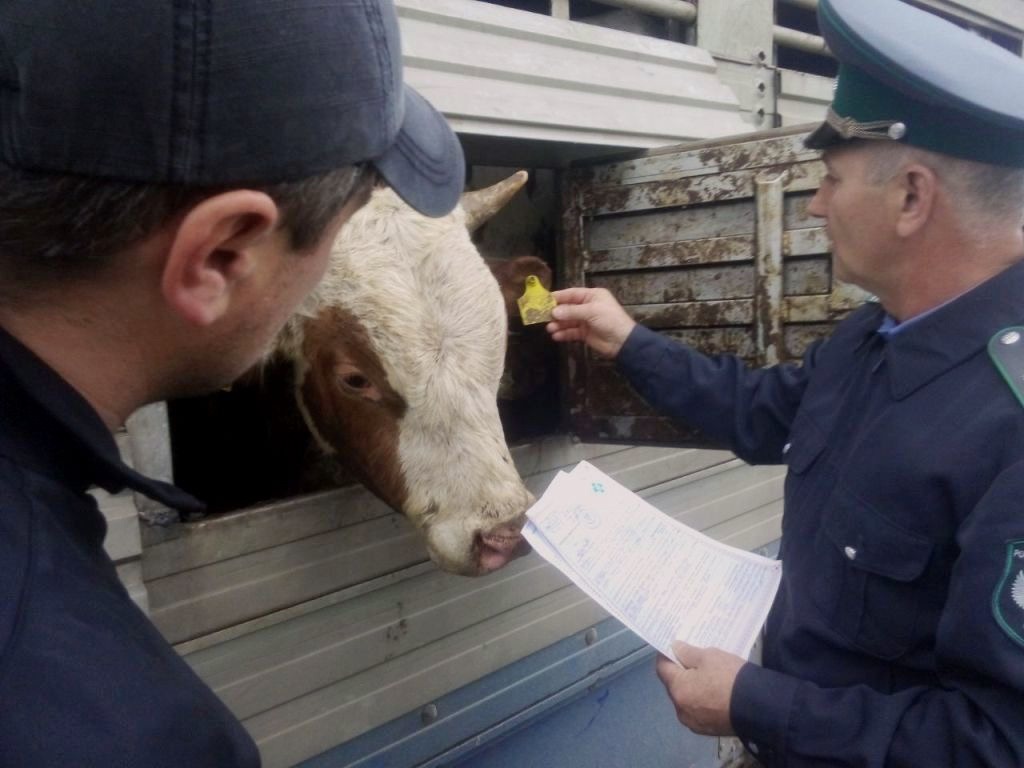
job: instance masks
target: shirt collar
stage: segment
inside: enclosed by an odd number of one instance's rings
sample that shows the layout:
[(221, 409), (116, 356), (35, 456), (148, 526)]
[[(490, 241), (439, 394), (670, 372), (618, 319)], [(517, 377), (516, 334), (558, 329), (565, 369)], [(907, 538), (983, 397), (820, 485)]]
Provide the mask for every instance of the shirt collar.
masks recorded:
[(972, 356), (985, 349), (992, 334), (1004, 327), (1021, 324), (1024, 319), (1024, 262), (1019, 262), (952, 301), (916, 317), (897, 333), (887, 334), (886, 360), (890, 370), (891, 391), (894, 398), (903, 399), (938, 376)]
[(168, 483), (146, 477), (125, 464), (121, 459), (114, 437), (93, 408), (80, 394), (32, 352), (0, 327), (0, 388), (5, 400), (0, 419), (0, 431), (21, 434), (17, 446), (8, 446), (18, 459), (27, 460), (37, 470), (64, 480), (82, 490), (94, 484), (111, 493), (117, 493), (128, 487), (173, 508), (189, 512), (202, 510), (205, 506), (191, 495)]
[(909, 327), (935, 312), (939, 311), (943, 307), (955, 301), (960, 297), (958, 296), (902, 322), (897, 321), (892, 315), (885, 313), (882, 323), (877, 329), (878, 333), (887, 339), (892, 336), (902, 332)]

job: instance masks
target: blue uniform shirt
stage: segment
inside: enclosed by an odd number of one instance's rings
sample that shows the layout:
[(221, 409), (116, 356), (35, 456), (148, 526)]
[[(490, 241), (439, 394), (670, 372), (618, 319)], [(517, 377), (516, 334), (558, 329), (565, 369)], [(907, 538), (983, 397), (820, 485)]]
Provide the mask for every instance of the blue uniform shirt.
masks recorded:
[(169, 485), (146, 479), (122, 463), (112, 436), (87, 401), (23, 346), (0, 329), (0, 765), (21, 768), (72, 766), (76, 768), (250, 768), (260, 765), (255, 744), (235, 718), (163, 638), (130, 599), (102, 546), (106, 522), (86, 489), (95, 483), (114, 493), (128, 486), (178, 508), (196, 507), (195, 500)]
[(748, 371), (736, 357), (707, 357), (638, 325), (616, 360), (635, 388), (658, 409), (699, 427), (751, 463), (788, 463), (781, 549), (782, 585), (766, 625), (763, 668), (748, 663), (739, 674), (732, 696), (731, 721), (739, 736), (766, 766), (1024, 766), (1024, 410), (987, 356), (986, 345), (993, 333), (1024, 320), (1024, 264), (1019, 264), (887, 337), (877, 332), (885, 312), (876, 304), (865, 305), (840, 324), (829, 339), (810, 348), (802, 364)]

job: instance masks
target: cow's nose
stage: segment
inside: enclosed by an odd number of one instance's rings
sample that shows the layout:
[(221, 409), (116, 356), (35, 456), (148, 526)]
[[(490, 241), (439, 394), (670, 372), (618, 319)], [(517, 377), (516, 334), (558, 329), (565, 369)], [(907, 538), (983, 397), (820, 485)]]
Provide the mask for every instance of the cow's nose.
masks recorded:
[(521, 526), (517, 524), (505, 524), (486, 531), (482, 531), (477, 534), (479, 555), (478, 564), (480, 573), (486, 573), (499, 569), (514, 559), (529, 552), (529, 545), (522, 536), (520, 530)]

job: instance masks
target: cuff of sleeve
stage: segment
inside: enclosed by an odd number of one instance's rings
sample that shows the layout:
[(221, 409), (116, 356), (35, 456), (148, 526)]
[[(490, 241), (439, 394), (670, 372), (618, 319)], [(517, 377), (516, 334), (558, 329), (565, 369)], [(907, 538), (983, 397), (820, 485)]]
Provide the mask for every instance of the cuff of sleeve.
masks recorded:
[(774, 765), (778, 757), (786, 754), (786, 737), (789, 726), (793, 703), (800, 682), (796, 679), (778, 672), (749, 663), (742, 667), (736, 679), (731, 697), (730, 716), (733, 729), (749, 751), (757, 757), (766, 765)]
[(663, 354), (668, 343), (664, 336), (637, 323), (630, 333), (616, 357), (615, 362), (621, 372), (632, 380), (635, 375), (644, 378), (649, 377)]

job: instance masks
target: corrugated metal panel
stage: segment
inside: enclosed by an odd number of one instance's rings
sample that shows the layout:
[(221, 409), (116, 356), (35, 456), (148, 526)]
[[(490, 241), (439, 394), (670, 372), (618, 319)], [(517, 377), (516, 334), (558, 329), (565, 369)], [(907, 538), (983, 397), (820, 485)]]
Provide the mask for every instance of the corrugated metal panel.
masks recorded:
[[(854, 288), (833, 283), (828, 242), (822, 223), (806, 211), (824, 171), (817, 152), (803, 148), (804, 128), (790, 128), (652, 151), (611, 162), (578, 167), (568, 173), (563, 220), (563, 284), (607, 287), (640, 322), (711, 354), (733, 353), (755, 366), (799, 358), (810, 342), (826, 334), (833, 323), (867, 296)], [(579, 345), (570, 348), (567, 370), (570, 428), (586, 440), (617, 440), (633, 443), (661, 442), (697, 445), (704, 440), (697, 432), (657, 414), (633, 392), (612, 366)]]
[(655, 147), (690, 138), (720, 136), (746, 129), (735, 94), (718, 78), (715, 62), (708, 52), (695, 47), (468, 0), (397, 0), (402, 32), (406, 79), (436, 105), (460, 133), (578, 144), (577, 157), (585, 144), (605, 150), (610, 147)]
[(782, 126), (794, 126), (806, 123), (811, 124), (824, 120), (828, 104), (832, 101), (834, 79), (781, 68), (778, 73), (777, 102), (777, 112)]
[[(146, 571), (160, 574), (148, 583), (152, 600), (161, 602), (180, 589), (171, 603), (154, 602), (153, 615), (167, 634), (193, 638), (176, 647), (239, 716), (257, 739), (268, 767), (290, 765), (357, 736), (602, 620), (606, 615), (553, 568), (533, 554), (486, 578), (468, 579), (441, 573), (428, 563), (416, 537), (411, 537), (406, 561), (389, 553), (405, 551), (406, 524), (388, 511), (376, 515), (377, 504), (365, 491), (353, 489), (338, 492), (346, 507), (329, 508), (327, 495), (228, 516), (220, 526), (204, 523), (145, 550)], [(719, 526), (718, 536), (745, 545), (761, 545), (778, 537), (782, 468), (749, 468), (725, 452), (576, 444), (565, 438), (551, 438), (513, 451), (530, 488), (541, 490), (559, 468), (586, 458), (681, 520), (700, 528)], [(384, 574), (372, 557), (347, 567), (346, 536), (368, 525), (381, 536), (376, 554), (396, 568)], [(249, 620), (217, 619), (221, 611), (235, 617), (235, 604), (243, 605)], [(313, 559), (297, 566), (296, 551)], [(324, 595), (324, 582), (343, 585)], [(330, 542), (303, 546), (327, 535)]]

